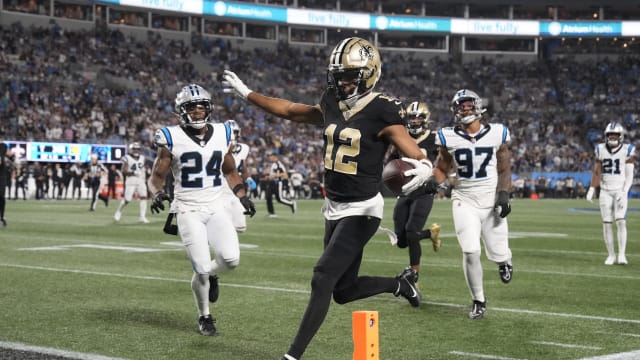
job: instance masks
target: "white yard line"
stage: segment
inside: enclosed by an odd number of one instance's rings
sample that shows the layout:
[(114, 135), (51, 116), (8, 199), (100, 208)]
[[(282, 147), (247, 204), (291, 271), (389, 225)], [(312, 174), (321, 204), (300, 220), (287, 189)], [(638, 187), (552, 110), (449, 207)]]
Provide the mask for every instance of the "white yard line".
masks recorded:
[(62, 357), (83, 360), (124, 360), (121, 358), (115, 358), (92, 354), (83, 353), (68, 351), (52, 348), (34, 346), (18, 343), (0, 341), (0, 349), (8, 349), (45, 355)]
[(456, 355), (463, 357), (468, 357), (482, 359), (503, 360), (527, 360), (525, 359), (515, 358), (499, 356), (495, 355), (484, 354), (472, 353), (457, 351), (450, 351), (449, 354)]
[(594, 357), (582, 358), (578, 360), (636, 360), (640, 358), (640, 350), (635, 350), (635, 351), (620, 353), (604, 355)]
[(599, 350), (603, 349), (601, 347), (573, 344), (561, 343), (545, 341), (528, 341), (532, 344), (543, 345), (560, 347), (567, 348), (589, 349), (590, 350)]
[[(135, 279), (164, 281), (173, 282), (190, 283), (191, 279), (180, 279), (150, 276), (126, 274), (70, 269), (14, 264), (4, 263), (0, 263), (0, 267), (19, 268), (25, 269), (83, 274), (102, 276), (108, 276)], [(523, 314), (540, 315), (588, 320), (593, 320), (606, 321), (618, 323), (631, 323), (640, 324), (640, 320), (615, 318), (564, 313), (538, 311), (532, 310), (491, 307), (491, 311), (498, 311)], [(240, 284), (220, 283), (225, 286), (251, 289), (304, 294), (309, 294), (308, 290), (291, 289)], [(427, 301), (423, 301), (424, 304), (428, 304), (449, 307), (468, 307), (468, 305)]]

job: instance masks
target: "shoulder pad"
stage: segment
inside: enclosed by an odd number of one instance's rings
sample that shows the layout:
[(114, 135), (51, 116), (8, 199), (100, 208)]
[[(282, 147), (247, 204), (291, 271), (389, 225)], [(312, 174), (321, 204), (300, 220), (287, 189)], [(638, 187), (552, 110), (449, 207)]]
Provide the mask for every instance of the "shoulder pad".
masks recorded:
[(168, 129), (166, 128), (162, 128), (157, 130), (156, 129), (153, 140), (153, 144), (158, 147), (167, 147), (169, 144), (169, 140), (167, 137)]

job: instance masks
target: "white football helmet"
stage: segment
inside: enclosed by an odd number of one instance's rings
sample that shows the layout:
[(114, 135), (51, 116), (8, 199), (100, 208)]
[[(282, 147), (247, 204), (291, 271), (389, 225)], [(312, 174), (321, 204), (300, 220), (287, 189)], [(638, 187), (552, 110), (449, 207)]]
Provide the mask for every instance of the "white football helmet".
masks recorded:
[(234, 120), (230, 119), (224, 122), (229, 125), (229, 126), (231, 130), (234, 134), (236, 139), (238, 139), (241, 135), (241, 129), (237, 122)]
[(625, 130), (621, 124), (617, 122), (610, 122), (606, 127), (604, 131), (605, 140), (607, 145), (611, 147), (615, 147), (619, 146), (622, 142), (624, 137)]
[[(175, 109), (181, 119), (183, 125), (198, 129), (203, 128), (209, 120), (212, 111), (211, 94), (199, 85), (195, 84), (191, 84), (184, 87), (177, 93), (175, 101)], [(198, 119), (193, 119), (189, 113), (189, 112), (201, 108), (205, 113), (204, 118)]]
[[(381, 60), (379, 52), (377, 48), (367, 40), (357, 37), (351, 37), (343, 40), (332, 50), (327, 71), (327, 76), (328, 86), (335, 94), (338, 101), (348, 100), (353, 98), (357, 98), (367, 93), (372, 90), (378, 81), (381, 75)], [(342, 83), (355, 82), (356, 86), (350, 93), (345, 93)]]
[[(487, 111), (483, 106), (483, 102), (479, 95), (473, 91), (466, 89), (461, 89), (456, 92), (451, 101), (450, 109), (454, 115), (455, 121), (464, 124), (469, 124), (477, 119), (482, 117), (482, 114)], [(473, 107), (470, 112), (464, 109), (463, 103), (471, 100)]]
[(141, 146), (138, 142), (134, 142), (130, 144), (129, 145), (129, 152), (131, 155), (132, 156), (137, 159), (140, 155), (142, 150)]
[(430, 116), (430, 111), (426, 103), (416, 101), (411, 103), (407, 106), (406, 111), (407, 125), (406, 123), (407, 131), (414, 137), (418, 137), (426, 131)]

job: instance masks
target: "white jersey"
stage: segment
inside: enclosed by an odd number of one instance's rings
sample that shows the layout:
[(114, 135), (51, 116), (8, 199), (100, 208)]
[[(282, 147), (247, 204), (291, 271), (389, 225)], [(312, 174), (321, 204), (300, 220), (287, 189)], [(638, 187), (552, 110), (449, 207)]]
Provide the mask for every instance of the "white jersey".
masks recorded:
[(172, 126), (163, 128), (157, 131), (153, 141), (156, 145), (166, 147), (173, 155), (171, 167), (174, 178), (174, 197), (171, 212), (179, 212), (197, 210), (205, 211), (213, 210), (222, 206), (220, 199), (223, 193), (223, 181), (222, 164), (233, 139), (233, 135), (228, 124), (207, 124), (207, 131), (204, 137), (200, 139), (189, 134), (180, 126)]
[(236, 143), (232, 152), (233, 157), (239, 174), (241, 174), (246, 170), (244, 169), (245, 161), (249, 154), (250, 149), (248, 145), (241, 143)]
[(501, 145), (510, 142), (510, 134), (508, 128), (501, 124), (493, 123), (485, 126), (474, 136), (470, 136), (459, 127), (449, 127), (439, 130), (436, 137), (436, 145), (445, 147), (452, 156), (456, 166), (456, 175), (458, 181), (452, 189), (452, 200), (458, 199), (470, 203), (479, 208), (494, 208), (496, 191), (498, 182), (497, 165), (497, 158), (496, 154)]
[(128, 154), (121, 159), (122, 163), (127, 165), (129, 172), (134, 173), (126, 176), (126, 184), (136, 184), (145, 183), (146, 179), (145, 162), (146, 160), (144, 155), (139, 155), (137, 159), (130, 154)]
[(635, 149), (634, 145), (630, 144), (621, 144), (618, 148), (611, 150), (607, 147), (605, 143), (600, 143), (595, 148), (596, 159), (602, 162), (602, 166), (600, 186), (602, 190), (611, 191), (623, 191), (625, 179), (627, 174), (625, 173), (626, 169), (625, 165), (628, 159), (634, 157)]

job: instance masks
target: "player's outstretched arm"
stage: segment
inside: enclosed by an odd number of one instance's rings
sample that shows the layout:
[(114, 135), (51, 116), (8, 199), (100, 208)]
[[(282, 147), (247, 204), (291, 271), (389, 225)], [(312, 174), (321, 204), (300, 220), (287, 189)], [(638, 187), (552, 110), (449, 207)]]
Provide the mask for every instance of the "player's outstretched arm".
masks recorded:
[(270, 113), (276, 116), (297, 122), (308, 123), (318, 125), (323, 125), (323, 119), (321, 110), (318, 105), (309, 105), (300, 103), (296, 103), (286, 99), (265, 96), (248, 88), (240, 78), (233, 72), (229, 70), (225, 70), (223, 76), (223, 84), (225, 93), (234, 92), (242, 98)]

